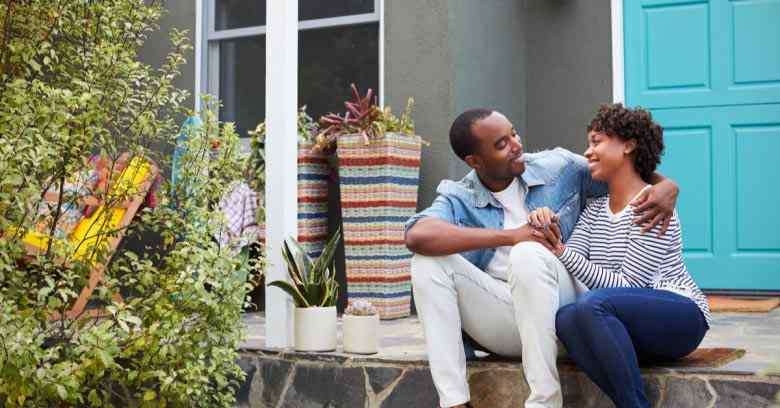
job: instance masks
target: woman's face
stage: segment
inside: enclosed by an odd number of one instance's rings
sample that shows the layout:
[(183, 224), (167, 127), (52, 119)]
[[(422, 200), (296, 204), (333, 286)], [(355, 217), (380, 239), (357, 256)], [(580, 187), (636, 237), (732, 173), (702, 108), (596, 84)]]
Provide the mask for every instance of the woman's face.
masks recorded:
[(611, 137), (602, 132), (592, 131), (588, 133), (588, 148), (584, 154), (588, 161), (589, 168), (592, 178), (599, 181), (609, 181), (614, 174), (622, 167), (628, 165), (632, 165), (630, 153), (632, 149), (627, 142), (622, 141), (616, 137)]

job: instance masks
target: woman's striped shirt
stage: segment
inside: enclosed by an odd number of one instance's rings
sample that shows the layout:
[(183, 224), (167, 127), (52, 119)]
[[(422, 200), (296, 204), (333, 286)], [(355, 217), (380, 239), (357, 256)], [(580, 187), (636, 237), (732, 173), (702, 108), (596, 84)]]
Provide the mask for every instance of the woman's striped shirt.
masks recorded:
[(559, 258), (573, 276), (590, 288), (627, 287), (653, 288), (663, 290), (669, 290), (692, 299), (698, 306), (709, 324), (711, 317), (706, 297), (698, 287), (686, 269), (682, 256), (681, 229), (676, 210), (673, 215), (668, 230), (659, 237), (660, 225), (643, 234), (640, 233), (640, 226), (633, 223), (633, 211), (628, 207), (616, 215), (610, 211), (608, 195), (592, 201), (581, 214), (577, 224), (562, 253)]

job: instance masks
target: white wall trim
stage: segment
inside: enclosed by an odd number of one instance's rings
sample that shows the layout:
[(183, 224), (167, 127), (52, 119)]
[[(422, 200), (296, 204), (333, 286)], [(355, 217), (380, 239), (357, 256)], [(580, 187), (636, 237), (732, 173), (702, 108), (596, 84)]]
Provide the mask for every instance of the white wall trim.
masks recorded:
[(266, 26), (255, 26), (251, 27), (246, 27), (242, 28), (221, 30), (217, 31), (211, 30), (209, 32), (209, 40), (219, 40), (239, 38), (245, 37), (258, 36), (266, 34)]
[(321, 28), (339, 26), (345, 26), (368, 23), (376, 22), (380, 20), (380, 14), (376, 8), (376, 3), (375, 5), (375, 11), (372, 13), (360, 14), (336, 17), (300, 21), (298, 26), (300, 30), (304, 30)]
[(378, 92), (379, 94), (379, 105), (384, 108), (385, 102), (385, 23), (384, 0), (375, 0), (375, 13), (378, 9), (379, 15), (379, 86)]
[(611, 0), (611, 19), (612, 41), (612, 63), (613, 79), (612, 83), (613, 97), (613, 102), (625, 103), (625, 70), (624, 25), (623, 0)]
[[(372, 13), (368, 13), (317, 19), (298, 21), (298, 30), (305, 30), (370, 23), (381, 21), (381, 14), (379, 10), (379, 4), (383, 0), (375, 0), (375, 11)], [(208, 40), (220, 40), (263, 35), (266, 33), (266, 25), (244, 27), (231, 29), (216, 30), (211, 24), (208, 28)], [(213, 5), (213, 2), (209, 4)]]
[(194, 50), (195, 73), (193, 97), (194, 99), (194, 112), (200, 112), (200, 98), (202, 86), (202, 70), (203, 58), (202, 51), (204, 43), (203, 38), (203, 0), (196, 0), (195, 21)]

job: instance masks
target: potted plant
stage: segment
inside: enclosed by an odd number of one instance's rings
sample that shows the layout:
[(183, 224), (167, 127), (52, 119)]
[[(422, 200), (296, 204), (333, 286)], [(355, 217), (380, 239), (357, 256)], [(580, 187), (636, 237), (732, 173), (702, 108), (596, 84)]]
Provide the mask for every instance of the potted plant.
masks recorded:
[(363, 97), (353, 83), (352, 88), (353, 100), (345, 102), (347, 110), (343, 115), (329, 114), (320, 119), (321, 132), (316, 136), (316, 150), (335, 151), (338, 158), (339, 185), (345, 244), (345, 254), (348, 296), (351, 301), (360, 299), (372, 302), (383, 319), (406, 317), (410, 314), (411, 292), (410, 269), (411, 254), (404, 245), (403, 224), (416, 211), (422, 139), (415, 134), (411, 113), (413, 100), (409, 100), (405, 111), (397, 118), (389, 108), (380, 108), (370, 89)]
[(343, 347), (345, 352), (361, 354), (373, 354), (378, 352), (378, 341), (379, 315), (377, 310), (370, 302), (358, 300), (351, 303), (344, 312), (343, 321)]
[[(330, 172), (327, 155), (320, 151), (314, 149), (314, 138), (318, 130), (318, 125), (306, 112), (304, 105), (299, 111), (297, 128), (298, 132), (298, 237), (300, 244), (311, 258), (319, 257), (324, 248), (328, 230), (328, 180)], [(249, 132), (251, 150), (248, 168), (252, 182), (251, 187), (262, 197), (264, 193), (265, 183), (265, 143), (266, 131), (265, 122), (261, 122), (254, 130)], [(261, 234), (260, 241), (264, 242), (265, 221), (262, 210), (264, 206), (260, 204), (257, 216)]]
[(321, 256), (314, 262), (298, 241), (292, 238), (286, 239), (283, 245), (283, 257), (287, 265), (291, 282), (280, 280), (268, 283), (271, 286), (275, 286), (283, 290), (291, 296), (295, 304), (294, 321), (294, 346), (297, 351), (333, 351), (336, 347), (336, 338), (337, 317), (336, 304), (338, 297), (338, 283), (335, 276), (336, 272), (335, 265), (333, 258), (340, 236), (340, 229), (326, 244)]

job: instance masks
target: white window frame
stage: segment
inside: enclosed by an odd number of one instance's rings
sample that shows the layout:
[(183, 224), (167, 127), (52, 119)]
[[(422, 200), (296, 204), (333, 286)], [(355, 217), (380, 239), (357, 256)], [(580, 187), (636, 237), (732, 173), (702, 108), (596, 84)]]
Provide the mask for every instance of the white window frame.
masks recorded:
[[(266, 25), (223, 30), (215, 30), (215, 0), (196, 0), (197, 13), (196, 20), (196, 40), (195, 59), (196, 63), (195, 98), (195, 111), (199, 111), (201, 94), (210, 94), (220, 99), (219, 79), (220, 75), (219, 65), (220, 57), (220, 48), (219, 41), (223, 40), (250, 37), (264, 35), (266, 31)], [(315, 29), (346, 26), (370, 23), (379, 23), (379, 45), (378, 49), (379, 73), (379, 104), (384, 107), (384, 0), (374, 0), (374, 11), (370, 13), (299, 21), (298, 26), (299, 31)]]

